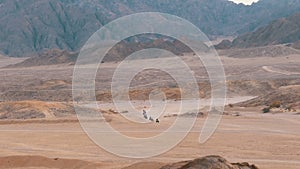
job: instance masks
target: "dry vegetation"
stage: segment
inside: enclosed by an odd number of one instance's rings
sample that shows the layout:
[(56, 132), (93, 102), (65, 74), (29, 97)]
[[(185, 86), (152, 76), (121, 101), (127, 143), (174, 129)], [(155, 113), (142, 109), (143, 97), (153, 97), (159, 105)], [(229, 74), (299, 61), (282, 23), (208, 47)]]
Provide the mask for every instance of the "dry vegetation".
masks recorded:
[(0, 119), (4, 120), (5, 119), (9, 120), (16, 119), (31, 119), (48, 118), (46, 119), (52, 118), (63, 117), (73, 115), (75, 114), (75, 112), (72, 104), (55, 102), (51, 102), (33, 101), (19, 101), (15, 102), (4, 102), (0, 103)]

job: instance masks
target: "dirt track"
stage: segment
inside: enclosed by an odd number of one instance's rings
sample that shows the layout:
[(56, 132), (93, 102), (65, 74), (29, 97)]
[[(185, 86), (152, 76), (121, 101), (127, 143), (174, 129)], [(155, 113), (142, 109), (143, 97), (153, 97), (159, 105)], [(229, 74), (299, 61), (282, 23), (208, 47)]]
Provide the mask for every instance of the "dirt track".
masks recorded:
[(271, 67), (265, 66), (261, 67), (268, 72), (275, 73), (283, 74), (284, 75), (295, 75), (300, 74), (300, 72), (291, 72), (283, 70), (275, 70)]

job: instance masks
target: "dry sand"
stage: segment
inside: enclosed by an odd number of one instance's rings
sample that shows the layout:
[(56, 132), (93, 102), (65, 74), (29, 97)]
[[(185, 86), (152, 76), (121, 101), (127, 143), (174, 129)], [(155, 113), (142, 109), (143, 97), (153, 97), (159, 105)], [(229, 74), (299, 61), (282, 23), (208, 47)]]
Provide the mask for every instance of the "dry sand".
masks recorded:
[[(300, 132), (298, 128), (300, 121), (300, 116), (291, 114), (264, 115), (257, 113), (259, 110), (250, 109), (244, 114), (238, 117), (232, 116), (224, 116), (217, 131), (209, 141), (202, 145), (198, 143), (199, 132), (204, 121), (204, 118), (199, 118), (196, 125), (191, 132), (182, 143), (170, 151), (159, 156), (143, 160), (136, 160), (117, 157), (105, 151), (94, 144), (82, 130), (79, 124), (75, 122), (60, 122), (49, 124), (50, 123), (6, 124), (0, 125), (0, 146), (1, 157), (21, 155), (30, 158), (38, 158), (25, 156), (42, 156), (52, 158), (72, 159), (80, 164), (86, 163), (78, 160), (88, 161), (100, 165), (105, 165), (105, 168), (119, 168), (140, 162), (158, 162), (154, 164), (159, 166), (159, 163), (169, 163), (192, 159), (208, 155), (217, 154), (223, 156), (232, 162), (241, 162), (246, 161), (256, 164), (262, 169), (299, 168), (300, 160)], [(111, 125), (130, 135), (138, 136), (143, 130), (139, 131), (139, 129), (129, 123), (121, 122), (116, 118), (112, 117)], [(158, 131), (168, 126), (175, 119), (171, 118), (164, 118), (158, 127)], [(47, 163), (52, 159), (45, 159), (44, 167), (48, 167)], [(19, 167), (23, 162), (16, 162), (14, 167)], [(27, 167), (36, 167), (30, 162)], [(12, 161), (17, 160), (13, 157), (9, 157)], [(67, 167), (68, 163), (63, 163), (67, 166), (60, 166), (64, 168)], [(233, 109), (232, 112), (237, 111)]]
[[(46, 115), (44, 119), (30, 120), (6, 120), (0, 122), (0, 168), (37, 169), (60, 168), (93, 168), (118, 169), (138, 163), (129, 169), (151, 168), (155, 169), (167, 163), (189, 160), (208, 155), (221, 155), (231, 162), (242, 162), (246, 161), (254, 164), (263, 169), (300, 169), (300, 115), (294, 115), (298, 112), (271, 114), (261, 114), (262, 107), (249, 108), (235, 107), (226, 109), (226, 114), (237, 114), (241, 116), (228, 115), (224, 116), (215, 134), (204, 144), (198, 144), (199, 133), (205, 118), (198, 118), (196, 125), (186, 138), (177, 146), (164, 154), (148, 159), (138, 160), (118, 157), (102, 149), (93, 143), (83, 131), (75, 117), (66, 117), (58, 119), (51, 114)], [(4, 77), (0, 82), (0, 93), (12, 102), (23, 104), (25, 100), (31, 100), (31, 94), (44, 102), (29, 103), (42, 113), (47, 113), (53, 104), (65, 106), (65, 103), (59, 103), (70, 99), (70, 90), (73, 67), (64, 65), (55, 65), (53, 66), (41, 66), (26, 68), (0, 68), (0, 76)], [(241, 80), (250, 80), (250, 82), (238, 83), (229, 89), (229, 96), (234, 98), (229, 99), (228, 103), (235, 103), (243, 100), (245, 96), (256, 96), (268, 89), (277, 87), (299, 85), (294, 79), (299, 79), (298, 68), (300, 64), (299, 54), (274, 58), (263, 57), (257, 58), (246, 58), (240, 59), (236, 58), (222, 57), (228, 81)], [(149, 136), (143, 133), (143, 128), (154, 129), (151, 135), (155, 135), (170, 126), (176, 117), (160, 118), (161, 124), (136, 125), (123, 119), (118, 114), (105, 114), (112, 126), (124, 133), (132, 136), (141, 137)], [(117, 64), (113, 63), (107, 63), (103, 65), (106, 71), (99, 73), (97, 81), (105, 89), (110, 86), (109, 78)], [(197, 78), (206, 80), (207, 76), (201, 67), (194, 65)], [(20, 60), (0, 58), (0, 67), (19, 62)], [(170, 105), (167, 108), (166, 115), (171, 114), (177, 109), (178, 102), (169, 101)], [(135, 106), (140, 110), (149, 104), (139, 101), (133, 101)], [(106, 110), (115, 108), (110, 102), (101, 103), (101, 108)], [(160, 82), (166, 80), (159, 74), (155, 74), (157, 81)], [(133, 83), (137, 86), (143, 86), (149, 82), (147, 81)], [(187, 55), (184, 59), (193, 65), (193, 59)], [(251, 80), (273, 81), (269, 83), (256, 83)], [(254, 87), (262, 89), (253, 92)], [(292, 74), (286, 75), (282, 73), (293, 72)], [(280, 72), (268, 71), (269, 70), (280, 70)], [(293, 65), (293, 69), (289, 69), (290, 65)], [(148, 79), (154, 78), (150, 74)], [(3, 105), (10, 104), (4, 101)], [(51, 103), (46, 101), (56, 101)], [(41, 92), (36, 94), (35, 91)]]

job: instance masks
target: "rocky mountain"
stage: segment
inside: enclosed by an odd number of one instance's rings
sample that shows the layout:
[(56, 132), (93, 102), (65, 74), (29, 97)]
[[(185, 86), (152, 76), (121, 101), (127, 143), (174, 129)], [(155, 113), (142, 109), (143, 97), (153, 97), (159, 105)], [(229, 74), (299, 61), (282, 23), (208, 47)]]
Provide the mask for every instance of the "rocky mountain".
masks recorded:
[(234, 35), (254, 30), (259, 27), (264, 25), (277, 18), (287, 16), (300, 11), (300, 0), (288, 0), (282, 1), (266, 0), (262, 0), (250, 6), (240, 5), (224, 0), (121, 0), (112, 0), (108, 1), (102, 0), (25, 0), (0, 0), (0, 51), (6, 55), (18, 57), (23, 56), (32, 56), (46, 48), (50, 49), (55, 48), (72, 51), (78, 51), (89, 37), (91, 35), (102, 26), (112, 20), (122, 16), (138, 12), (144, 12), (151, 11), (169, 13), (182, 17), (190, 21), (200, 28), (205, 33), (211, 37), (222, 35)]
[(239, 36), (232, 41), (228, 40), (223, 40), (222, 42), (215, 46), (218, 49), (241, 48), (247, 48), (260, 47), (274, 45), (282, 44), (286, 44), (287, 47), (291, 47), (295, 49), (300, 49), (300, 13), (292, 15), (288, 17), (280, 18), (272, 22), (266, 26), (259, 28), (256, 31), (244, 34)]
[(286, 18), (281, 18), (272, 22), (272, 23), (264, 27), (260, 28), (254, 32), (245, 34), (241, 36), (240, 36), (233, 41), (232, 46), (240, 48), (251, 47), (263, 46), (279, 44), (292, 43), (296, 42), (300, 40), (300, 13), (299, 13)]

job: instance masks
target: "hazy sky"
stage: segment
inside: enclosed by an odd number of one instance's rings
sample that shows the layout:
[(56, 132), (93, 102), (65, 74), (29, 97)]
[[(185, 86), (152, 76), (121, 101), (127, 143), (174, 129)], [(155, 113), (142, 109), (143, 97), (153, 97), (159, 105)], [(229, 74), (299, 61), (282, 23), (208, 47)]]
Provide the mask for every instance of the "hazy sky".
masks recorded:
[(260, 1), (258, 0), (228, 0), (236, 3), (243, 3), (247, 5), (250, 5), (254, 2)]

